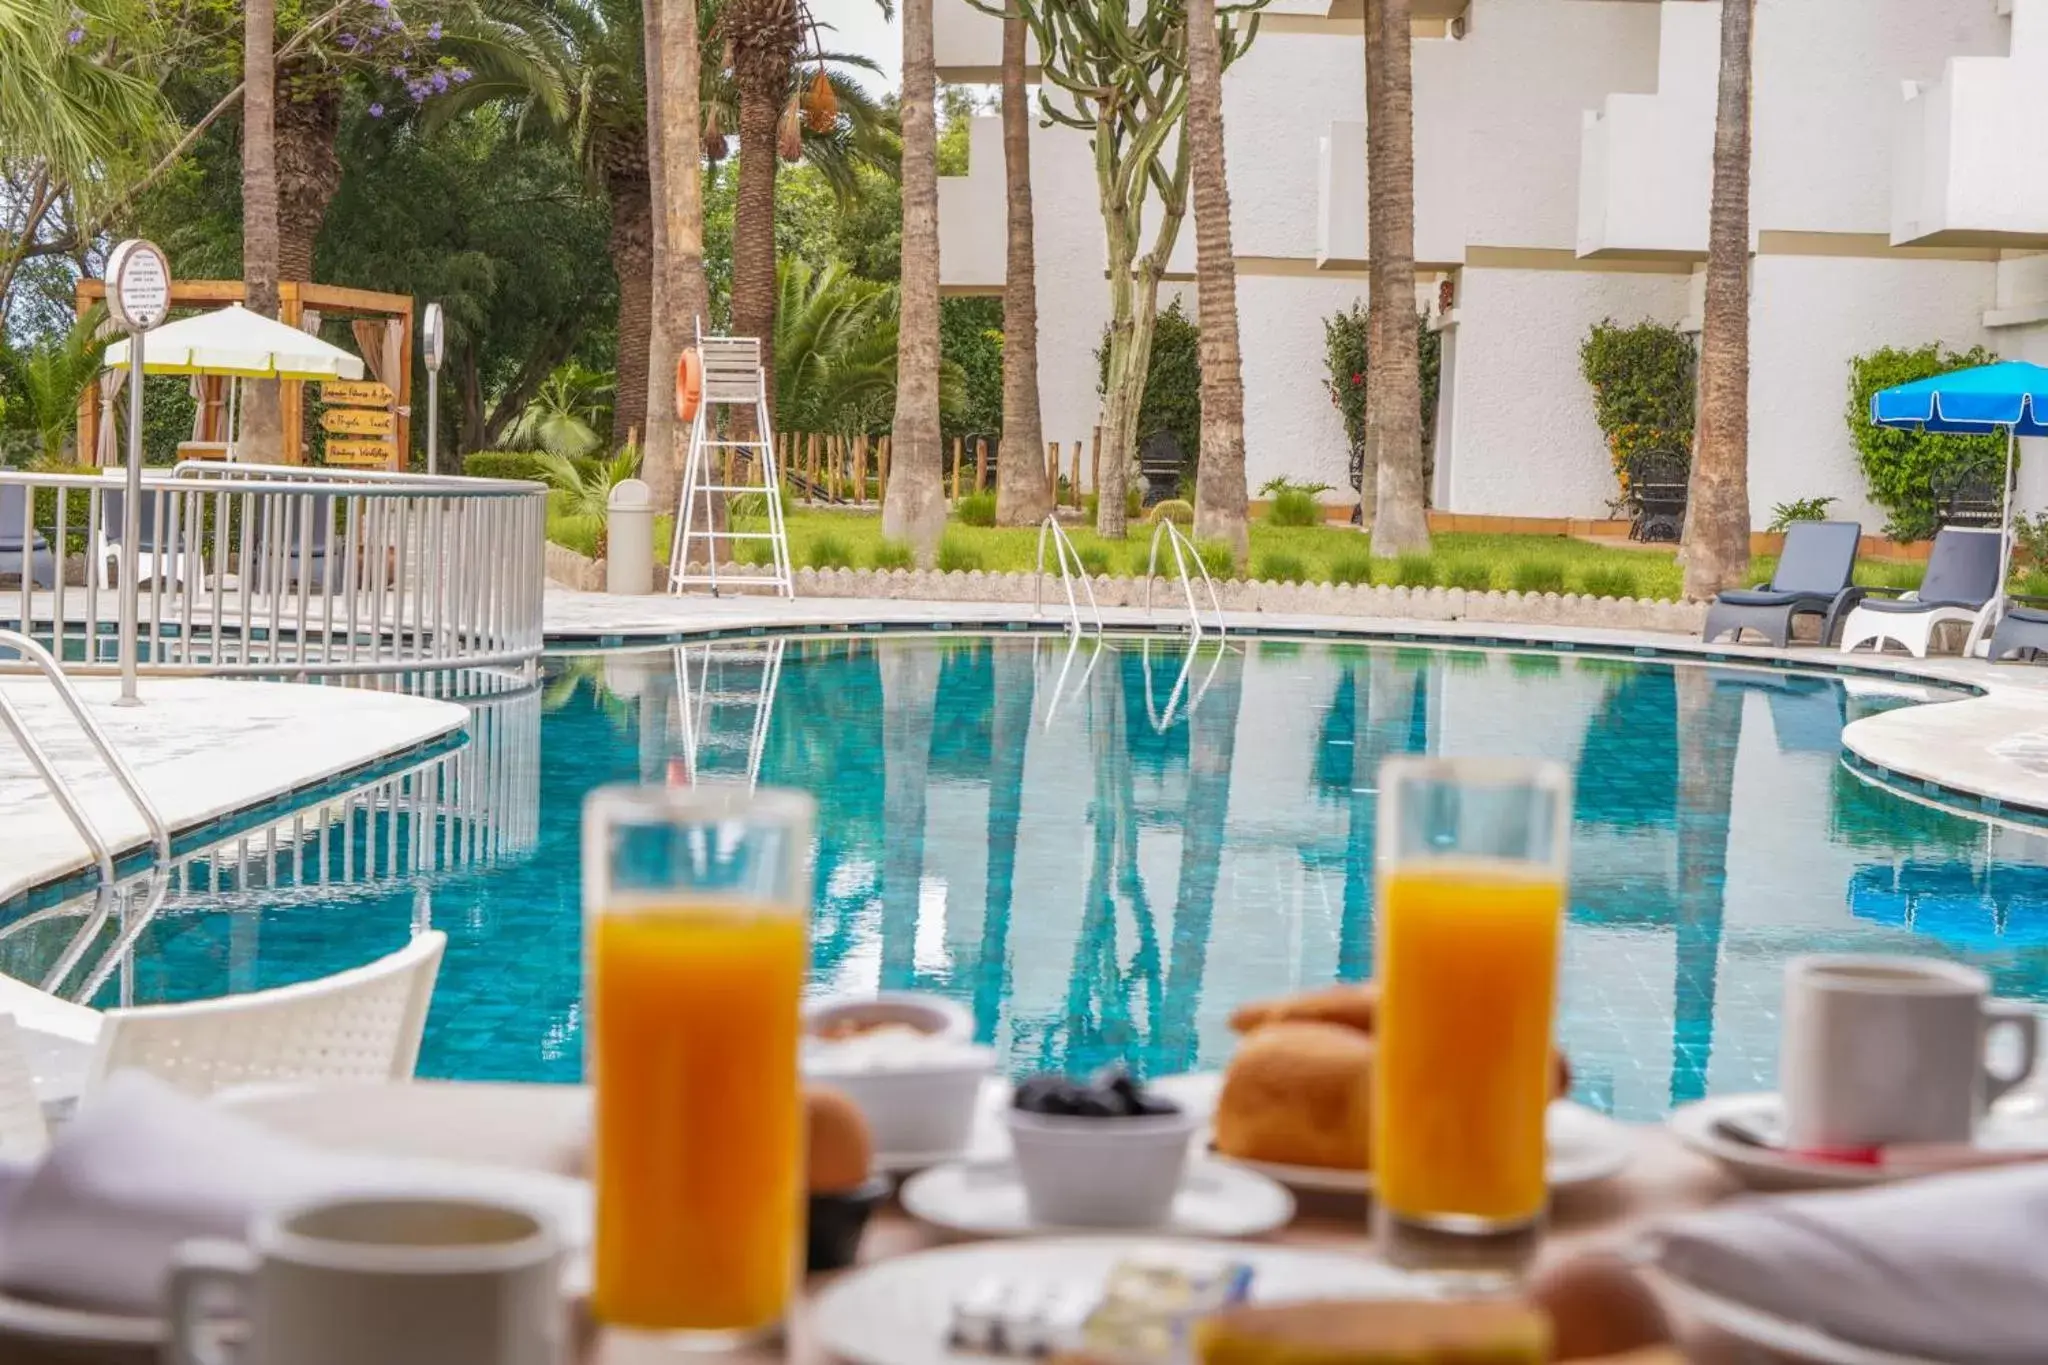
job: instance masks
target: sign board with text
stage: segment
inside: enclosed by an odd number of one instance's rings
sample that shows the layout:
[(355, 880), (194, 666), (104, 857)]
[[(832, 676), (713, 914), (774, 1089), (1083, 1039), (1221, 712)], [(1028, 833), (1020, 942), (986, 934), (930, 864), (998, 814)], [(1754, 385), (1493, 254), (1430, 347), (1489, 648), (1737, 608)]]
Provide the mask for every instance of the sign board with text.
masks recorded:
[(119, 243), (109, 257), (107, 276), (107, 303), (109, 312), (116, 325), (131, 332), (147, 331), (164, 322), (170, 305), (171, 276), (165, 257), (156, 244), (140, 239), (129, 239)]
[(396, 446), (393, 440), (328, 440), (325, 449), (325, 461), (328, 465), (353, 468), (387, 467), (396, 460)]
[(321, 386), (321, 398), (324, 403), (335, 406), (390, 408), (394, 401), (394, 393), (385, 383), (370, 381), (324, 381)]
[(367, 408), (358, 409), (329, 407), (322, 413), (321, 424), (326, 432), (349, 436), (380, 437), (391, 436), (395, 430), (395, 415), (389, 411)]

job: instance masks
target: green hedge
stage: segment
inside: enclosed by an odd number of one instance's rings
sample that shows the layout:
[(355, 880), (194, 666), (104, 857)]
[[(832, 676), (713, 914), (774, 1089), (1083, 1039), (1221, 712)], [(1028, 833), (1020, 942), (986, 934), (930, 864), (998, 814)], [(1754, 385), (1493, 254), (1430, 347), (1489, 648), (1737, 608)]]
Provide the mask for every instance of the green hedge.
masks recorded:
[[(462, 473), (472, 477), (502, 479), (520, 479), (542, 482), (547, 481), (540, 471), (540, 455), (535, 452), (503, 451), (482, 451), (469, 454), (463, 458)], [(575, 457), (572, 462), (587, 474), (595, 474), (604, 462), (597, 457)]]
[(1947, 477), (1977, 465), (1992, 470), (1995, 485), (2004, 455), (2003, 437), (1925, 433), (1878, 426), (1869, 419), (1871, 397), (1882, 389), (1962, 368), (1995, 362), (1999, 357), (1980, 346), (1959, 352), (1931, 343), (1914, 349), (1886, 347), (1851, 359), (1846, 418), (1864, 471), (1871, 500), (1891, 514), (1884, 534), (1895, 540), (1917, 540), (1933, 535), (1937, 513), (1936, 486)]

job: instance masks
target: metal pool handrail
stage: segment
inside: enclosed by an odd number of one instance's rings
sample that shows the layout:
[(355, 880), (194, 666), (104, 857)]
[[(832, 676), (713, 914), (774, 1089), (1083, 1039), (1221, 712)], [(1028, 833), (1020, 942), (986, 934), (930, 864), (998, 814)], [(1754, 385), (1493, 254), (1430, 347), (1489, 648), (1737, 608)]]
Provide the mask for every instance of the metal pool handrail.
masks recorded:
[(1047, 536), (1051, 535), (1069, 610), (1068, 632), (1074, 635), (1081, 633), (1083, 624), (1073, 590), (1074, 577), (1079, 577), (1095, 622), (1095, 631), (1098, 636), (1103, 633), (1103, 620), (1088, 576), (1076, 549), (1055, 515), (1049, 513), (1040, 525), (1034, 580), (1034, 616), (1042, 612)]
[(546, 488), (524, 481), (191, 462), (145, 475), (141, 507), (127, 510), (121, 483), (98, 475), (0, 472), (0, 494), (19, 486), (0, 530), (0, 571), (19, 570), (19, 590), (0, 590), (0, 612), (15, 606), (14, 624), (77, 657), (65, 665), (72, 674), (113, 672), (119, 626), (112, 552), (125, 535), (139, 535), (137, 651), (141, 673), (229, 676), (434, 675), (498, 669), (530, 679), (543, 647), (541, 617)]
[(1225, 624), (1214, 582), (1196, 547), (1172, 520), (1160, 516), (1151, 541), (1145, 585), (1145, 610), (1149, 614), (1152, 607), (1153, 582), (1157, 576), (1160, 540), (1165, 536), (1172, 551), (1190, 618), (1191, 636), (1197, 640), (1203, 635), (1203, 628), (1186, 562), (1191, 558), (1205, 585), (1215, 619), (1215, 631), (1220, 640), (1225, 634)]

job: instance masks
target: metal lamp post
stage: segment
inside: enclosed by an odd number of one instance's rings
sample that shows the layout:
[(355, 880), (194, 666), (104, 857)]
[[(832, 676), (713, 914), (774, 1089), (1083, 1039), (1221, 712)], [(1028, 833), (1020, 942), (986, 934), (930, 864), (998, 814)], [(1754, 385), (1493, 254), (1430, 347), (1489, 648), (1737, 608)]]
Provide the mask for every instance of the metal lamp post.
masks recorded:
[(444, 356), (444, 326), (442, 309), (438, 303), (428, 303), (423, 312), (421, 326), (422, 357), (427, 373), (428, 398), (427, 443), (427, 471), (430, 476), (438, 473), (438, 372)]
[(166, 258), (156, 245), (140, 238), (119, 242), (108, 260), (107, 301), (111, 319), (128, 333), (129, 403), (123, 531), (121, 545), (118, 641), (121, 686), (117, 705), (140, 705), (137, 689), (138, 661), (138, 554), (141, 522), (144, 334), (164, 321), (169, 308), (171, 277)]

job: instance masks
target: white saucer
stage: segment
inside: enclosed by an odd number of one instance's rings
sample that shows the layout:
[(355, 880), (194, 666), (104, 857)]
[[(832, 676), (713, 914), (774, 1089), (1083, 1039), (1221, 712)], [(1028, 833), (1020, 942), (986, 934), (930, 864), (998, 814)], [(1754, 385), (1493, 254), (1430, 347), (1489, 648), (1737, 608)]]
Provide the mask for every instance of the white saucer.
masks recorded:
[(859, 1365), (988, 1365), (989, 1356), (954, 1352), (945, 1342), (953, 1303), (984, 1279), (1051, 1281), (1100, 1287), (1115, 1264), (1137, 1256), (1149, 1260), (1184, 1258), (1195, 1264), (1232, 1260), (1252, 1266), (1250, 1299), (1261, 1302), (1307, 1299), (1432, 1297), (1438, 1287), (1366, 1257), (1255, 1244), (1164, 1240), (1156, 1238), (1101, 1236), (1097, 1237), (974, 1243), (888, 1259), (839, 1277), (813, 1300), (808, 1314), (813, 1336), (825, 1356)]
[[(1566, 1191), (1613, 1177), (1628, 1165), (1635, 1153), (1635, 1135), (1626, 1125), (1572, 1101), (1560, 1100), (1551, 1103), (1546, 1115), (1547, 1154), (1545, 1175), (1552, 1191)], [(1291, 1188), (1311, 1192), (1367, 1194), (1374, 1188), (1371, 1172), (1255, 1161), (1225, 1156), (1210, 1149), (1211, 1133), (1205, 1129), (1198, 1141), (1217, 1159), (1259, 1172)], [(1147, 1085), (1152, 1090), (1205, 1117), (1213, 1115), (1222, 1082), (1221, 1072), (1203, 1072), (1164, 1077)]]
[(1741, 1343), (1763, 1349), (1775, 1356), (1820, 1365), (1953, 1365), (1923, 1357), (1903, 1355), (1843, 1341), (1818, 1329), (1704, 1291), (1660, 1268), (1653, 1273), (1656, 1281), (1684, 1311), (1685, 1315), (1712, 1327)]
[[(1865, 1187), (1905, 1177), (1905, 1173), (1888, 1171), (1878, 1166), (1820, 1160), (1730, 1137), (1720, 1126), (1727, 1120), (1743, 1121), (1750, 1126), (1774, 1127), (1782, 1121), (1782, 1098), (1774, 1091), (1708, 1097), (1676, 1109), (1666, 1118), (1667, 1127), (1690, 1148), (1712, 1159), (1751, 1189), (1770, 1191)], [(2035, 1095), (2018, 1094), (1992, 1107), (1980, 1123), (1976, 1144), (1987, 1149), (2041, 1150), (2048, 1155), (2048, 1122)]]
[[(1059, 1227), (1033, 1222), (1016, 1164), (1007, 1160), (984, 1163), (955, 1163), (933, 1167), (907, 1181), (898, 1192), (903, 1208), (915, 1217), (949, 1232), (978, 1237), (1013, 1237), (1062, 1233), (1084, 1234), (1092, 1229)], [(1173, 1237), (1233, 1238), (1255, 1236), (1286, 1224), (1294, 1214), (1294, 1200), (1284, 1186), (1260, 1174), (1222, 1162), (1192, 1158), (1165, 1224), (1148, 1232)]]

